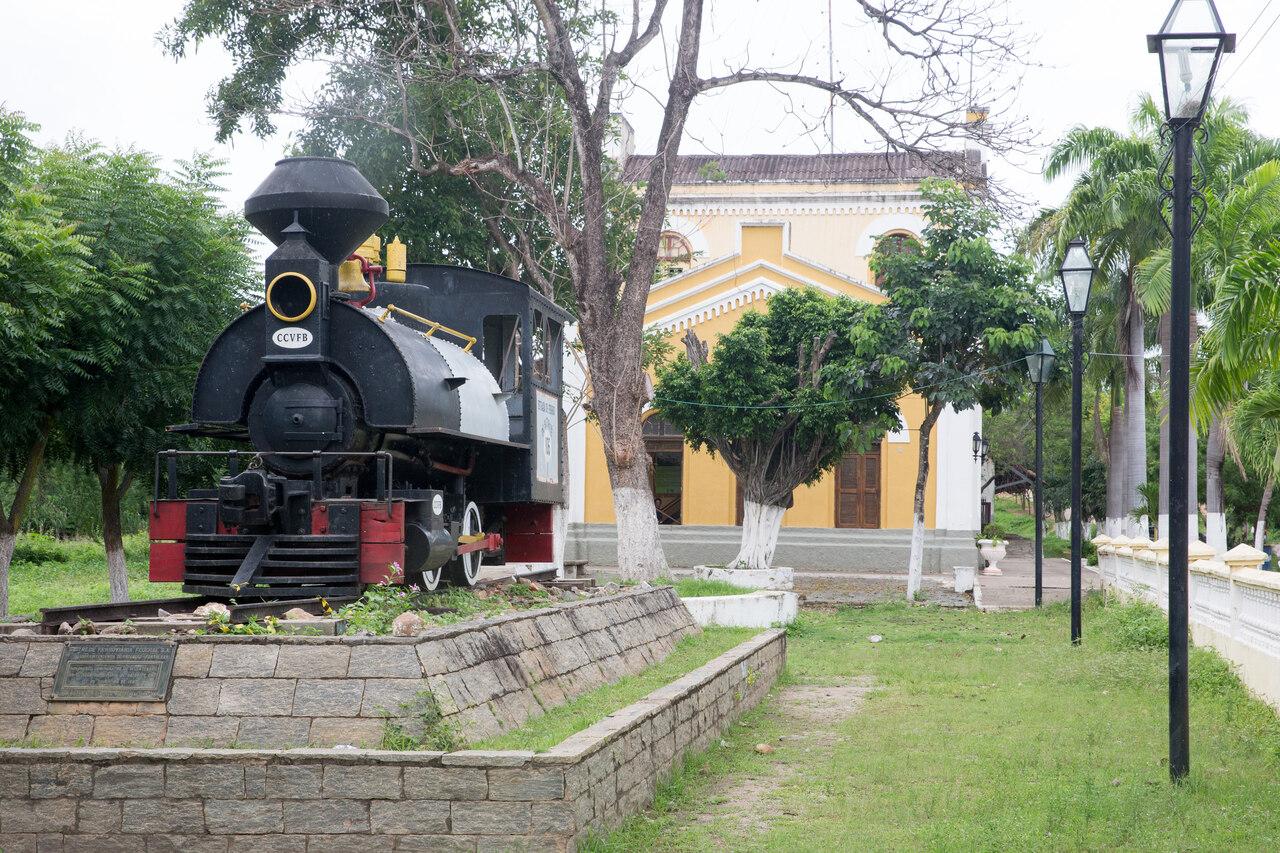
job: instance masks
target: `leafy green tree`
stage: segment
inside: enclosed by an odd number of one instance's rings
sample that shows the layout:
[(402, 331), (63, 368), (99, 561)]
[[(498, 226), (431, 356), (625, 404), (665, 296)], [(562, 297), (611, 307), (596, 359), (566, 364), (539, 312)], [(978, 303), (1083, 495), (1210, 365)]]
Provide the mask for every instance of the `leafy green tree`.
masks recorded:
[(933, 428), (948, 405), (962, 411), (977, 405), (996, 411), (1017, 395), (1027, 383), (1024, 357), (1041, 337), (1038, 328), (1051, 320), (1031, 275), (1030, 263), (1020, 256), (1001, 254), (988, 239), (996, 223), (996, 215), (954, 182), (931, 179), (922, 184), (926, 224), (922, 242), (913, 242), (905, 251), (882, 239), (877, 245), (870, 262), (889, 300), (872, 311), (889, 315), (899, 326), (901, 337), (914, 345), (907, 377), (912, 390), (923, 397), (927, 408), (920, 429), (918, 472), (913, 505), (914, 520), (908, 579), (908, 599), (920, 588), (923, 557), (925, 493), (929, 472), (929, 450)]
[(187, 418), (195, 374), (210, 342), (234, 315), (236, 303), (253, 283), (251, 260), (245, 249), (246, 227), (242, 219), (220, 210), (217, 203), (218, 163), (203, 156), (181, 166), (174, 175), (163, 176), (151, 155), (134, 151), (108, 152), (93, 143), (74, 142), (45, 154), (39, 176), (90, 248), (88, 279), (98, 283), (95, 299), (75, 298), (67, 311), (66, 333), (98, 354), (95, 369), (59, 417), (63, 438), (73, 455), (93, 472), (98, 480), (111, 600), (119, 602), (128, 598), (120, 506), (135, 477), (150, 471), (157, 448), (179, 444), (164, 429)]
[(731, 331), (716, 339), (714, 351), (690, 329), (684, 336), (685, 353), (659, 369), (654, 403), (664, 417), (681, 428), (689, 445), (718, 454), (739, 479), (744, 499), (741, 547), (730, 568), (769, 568), (782, 519), (797, 486), (815, 482), (851, 449), (865, 450), (877, 443), (885, 430), (898, 425), (897, 397), (903, 392), (909, 350), (890, 316), (870, 311), (870, 304), (793, 288), (770, 297), (767, 313), (746, 312)]
[(33, 173), (38, 154), (29, 137), (36, 127), (19, 114), (0, 110), (0, 375), (6, 379), (0, 386), (0, 465), (17, 483), (7, 507), (0, 506), (0, 616), (8, 613), (8, 573), (18, 533), (44, 461), (57, 414), (72, 393), (75, 382), (92, 364), (92, 355), (79, 350), (67, 336), (67, 306), (88, 273), (86, 241), (62, 217), (49, 193), (36, 184)]
[[(210, 106), (223, 139), (246, 123), (262, 133), (283, 105), (283, 82), (292, 66), (321, 56), (339, 69), (333, 88), (301, 110), (368, 124), (402, 145), (415, 172), (475, 179), (476, 192), (494, 192), (499, 221), (489, 233), (536, 283), (544, 267), (571, 286), (592, 390), (585, 404), (598, 421), (617, 521), (619, 570), (625, 577), (652, 577), (666, 570), (653, 504), (640, 420), (649, 395), (641, 357), (644, 319), (679, 149), (692, 106), (700, 95), (731, 86), (771, 86), (818, 91), (851, 112), (886, 149), (910, 153), (962, 180), (978, 180), (972, 159), (949, 155), (959, 137), (978, 137), (989, 150), (1007, 150), (1026, 141), (1022, 122), (995, 120), (1012, 113), (993, 107), (991, 122), (966, 121), (965, 105), (1007, 100), (1006, 72), (1021, 65), (1024, 44), (996, 7), (897, 2), (887, 9), (865, 2), (848, 7), (879, 38), (888, 62), (907, 58), (920, 73), (897, 77), (875, 68), (857, 81), (836, 80), (735, 61), (727, 72), (703, 78), (698, 70), (723, 64), (702, 55), (705, 0), (591, 4), (530, 0), (477, 0), (437, 3), (338, 3), (319, 0), (267, 4), (258, 0), (187, 0), (180, 17), (161, 37), (176, 57), (206, 40), (218, 40), (232, 58), (235, 69), (214, 88)], [(628, 93), (628, 82), (662, 50), (667, 77), (653, 155), (635, 176), (636, 198), (619, 202), (614, 114)], [(969, 87), (954, 86), (954, 68), (961, 61), (978, 70)], [(370, 109), (365, 85), (353, 90), (346, 80), (368, 81), (386, 96)], [(793, 46), (798, 69), (805, 44)]]

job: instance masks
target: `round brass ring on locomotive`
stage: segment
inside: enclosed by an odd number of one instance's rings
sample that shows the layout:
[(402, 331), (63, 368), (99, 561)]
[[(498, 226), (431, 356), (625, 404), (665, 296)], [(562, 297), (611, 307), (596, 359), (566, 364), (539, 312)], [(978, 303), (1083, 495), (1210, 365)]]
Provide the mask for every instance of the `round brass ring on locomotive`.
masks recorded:
[[(290, 323), (301, 321), (310, 315), (316, 306), (317, 300), (317, 290), (312, 281), (305, 275), (295, 272), (285, 272), (276, 276), (267, 286), (265, 294), (265, 302), (270, 312), (280, 321)], [(300, 280), (307, 288), (309, 295), (308, 305), (301, 312), (291, 316), (278, 309), (272, 299), (273, 288), (281, 281), (290, 278)]]

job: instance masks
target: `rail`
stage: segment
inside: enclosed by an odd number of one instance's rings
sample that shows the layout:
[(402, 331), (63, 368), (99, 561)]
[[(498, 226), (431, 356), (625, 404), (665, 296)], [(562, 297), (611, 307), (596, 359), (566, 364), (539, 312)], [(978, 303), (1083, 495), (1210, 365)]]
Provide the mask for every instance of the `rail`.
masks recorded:
[(379, 322), (385, 322), (393, 312), (417, 321), (427, 326), (428, 330), (422, 334), (430, 338), (437, 330), (454, 336), (467, 342), (464, 351), (469, 352), (476, 343), (477, 338), (437, 322), (408, 311), (391, 303), (385, 308), (379, 318)]
[(153, 513), (158, 515), (158, 508), (154, 502), (161, 500), (161, 460), (165, 459), (166, 477), (165, 500), (179, 500), (177, 460), (186, 457), (226, 457), (228, 476), (234, 476), (241, 472), (241, 458), (248, 457), (250, 467), (263, 456), (306, 458), (312, 459), (311, 471), (312, 491), (314, 499), (323, 498), (323, 472), (325, 460), (335, 458), (376, 458), (378, 462), (375, 472), (375, 500), (385, 500), (388, 514), (391, 510), (393, 475), (393, 457), (388, 451), (339, 452), (335, 451), (273, 451), (265, 453), (234, 450), (226, 451), (169, 450), (157, 451), (153, 475)]

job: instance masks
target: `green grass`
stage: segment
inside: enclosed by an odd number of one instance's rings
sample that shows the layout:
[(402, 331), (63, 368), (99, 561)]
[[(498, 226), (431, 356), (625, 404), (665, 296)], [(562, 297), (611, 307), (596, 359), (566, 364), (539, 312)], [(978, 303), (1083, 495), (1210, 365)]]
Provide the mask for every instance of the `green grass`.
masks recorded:
[[(1034, 541), (1035, 529), (1033, 514), (1022, 511), (1020, 502), (1015, 498), (1007, 496), (997, 496), (993, 510), (993, 522), (1003, 528), (1007, 534)], [(1070, 556), (1070, 541), (1059, 537), (1046, 529), (1043, 541), (1044, 553), (1045, 557), (1054, 557), (1065, 558)]]
[[(109, 601), (106, 560), (101, 542), (86, 540), (59, 541), (40, 536), (19, 536), (18, 558), (26, 554), (38, 558), (32, 562), (21, 558), (10, 565), (10, 613), (37, 615), (40, 608)], [(174, 583), (151, 583), (148, 579), (148, 541), (145, 534), (125, 536), (126, 563), (128, 571), (130, 595), (135, 599), (151, 599), (181, 595), (181, 585)]]
[[(1144, 606), (1104, 606), (1093, 597), (1086, 603), (1083, 646), (1069, 645), (1067, 609), (1057, 605), (1038, 612), (987, 613), (892, 605), (803, 614), (789, 641), (786, 681), (820, 683), (871, 675), (878, 686), (858, 713), (836, 725), (836, 746), (805, 751), (802, 741), (777, 740), (797, 727), (784, 722), (772, 697), (660, 789), (655, 808), (587, 847), (597, 851), (729, 849), (783, 851), (874, 850), (1280, 850), (1280, 722), (1272, 709), (1249, 697), (1221, 658), (1196, 648), (1191, 660), (1192, 774), (1177, 787), (1168, 781), (1165, 625), (1162, 615)], [(772, 777), (784, 769), (791, 775), (751, 810), (768, 822), (763, 833), (745, 832), (724, 781)], [(762, 740), (776, 744), (774, 755), (756, 755), (752, 746)]]
[(671, 581), (665, 581), (673, 585), (679, 597), (698, 597), (748, 594), (756, 590), (736, 586), (725, 581), (693, 578), (686, 577)]
[(712, 627), (703, 628), (700, 633), (683, 638), (667, 658), (637, 674), (581, 695), (565, 704), (529, 721), (525, 726), (472, 745), (472, 748), (504, 750), (508, 749), (543, 751), (556, 745), (566, 738), (699, 667), (758, 633), (755, 629)]

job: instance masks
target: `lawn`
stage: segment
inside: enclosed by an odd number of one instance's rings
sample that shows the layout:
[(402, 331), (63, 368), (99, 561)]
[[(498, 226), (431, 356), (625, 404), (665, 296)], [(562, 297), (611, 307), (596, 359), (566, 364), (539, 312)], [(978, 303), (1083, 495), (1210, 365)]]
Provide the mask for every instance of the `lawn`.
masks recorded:
[[(21, 537), (10, 572), (10, 613), (37, 615), (40, 608), (75, 604), (107, 602), (109, 598), (105, 554), (101, 542), (86, 540), (59, 541), (46, 537), (25, 535)], [(144, 534), (126, 536), (126, 564), (128, 569), (130, 596), (135, 599), (161, 598), (181, 595), (181, 585), (174, 583), (151, 583), (148, 579), (148, 541)]]
[[(1192, 775), (1186, 783), (1175, 787), (1167, 779), (1166, 650), (1158, 646), (1167, 628), (1159, 612), (1143, 606), (1107, 606), (1091, 597), (1086, 607), (1084, 645), (1070, 647), (1067, 611), (1059, 605), (1038, 612), (987, 613), (892, 605), (803, 614), (790, 639), (784, 684), (835, 683), (869, 675), (877, 685), (859, 711), (834, 726), (834, 745), (814, 750), (785, 739), (777, 693), (661, 788), (655, 808), (588, 848), (599, 851), (664, 850), (1280, 850), (1280, 723), (1272, 709), (1248, 697), (1220, 657), (1195, 649), (1192, 660)], [(732, 802), (732, 784), (749, 777), (784, 779), (748, 810)], [(765, 821), (758, 831), (742, 829), (747, 812)], [(751, 747), (762, 740), (777, 745), (774, 754), (757, 754)]]
[(709, 626), (698, 633), (682, 638), (668, 657), (637, 674), (581, 695), (563, 705), (529, 721), (525, 726), (473, 745), (472, 748), (505, 750), (510, 749), (543, 751), (556, 745), (568, 737), (703, 665), (758, 633), (756, 629)]
[[(1035, 524), (1033, 514), (1022, 510), (1020, 501), (1016, 498), (999, 494), (995, 499), (992, 522), (1002, 528), (1007, 534), (1034, 541)], [(1070, 557), (1070, 541), (1056, 536), (1051, 527), (1045, 531), (1043, 542), (1044, 554), (1048, 557)]]

